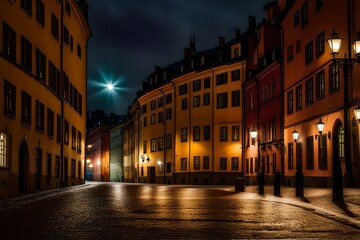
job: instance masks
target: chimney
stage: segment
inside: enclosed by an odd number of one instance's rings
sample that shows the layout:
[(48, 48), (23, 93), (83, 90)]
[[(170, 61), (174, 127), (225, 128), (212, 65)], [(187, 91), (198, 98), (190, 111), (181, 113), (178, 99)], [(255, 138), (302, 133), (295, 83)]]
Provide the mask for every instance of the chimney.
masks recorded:
[(218, 37), (219, 46), (220, 48), (224, 46), (225, 42), (225, 38), (221, 36)]
[(240, 38), (240, 29), (236, 29), (236, 37), (235, 35), (236, 39), (238, 39)]
[(184, 51), (184, 58), (186, 58), (190, 57), (191, 54), (191, 50), (189, 48), (185, 48)]
[(256, 31), (256, 20), (254, 16), (249, 16), (249, 27), (248, 25), (249, 32), (255, 33)]

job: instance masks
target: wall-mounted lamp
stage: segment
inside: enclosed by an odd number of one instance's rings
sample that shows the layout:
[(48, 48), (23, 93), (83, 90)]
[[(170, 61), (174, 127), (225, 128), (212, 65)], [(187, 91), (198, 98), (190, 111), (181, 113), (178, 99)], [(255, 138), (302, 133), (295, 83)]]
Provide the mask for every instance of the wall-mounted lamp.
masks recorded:
[(323, 121), (322, 123), (321, 117), (317, 123), (316, 122), (317, 128), (318, 130), (320, 135), (321, 135), (324, 128), (325, 123)]
[(159, 165), (163, 164), (162, 163), (160, 160), (156, 163)]
[(297, 140), (299, 136), (299, 132), (294, 129), (293, 133), (292, 131), (292, 135), (295, 143), (296, 141), (297, 143)]
[(146, 160), (148, 162), (150, 162), (150, 158), (148, 156)]
[(358, 102), (358, 106), (354, 109), (354, 111), (356, 119), (360, 122), (360, 102)]
[(257, 136), (257, 131), (253, 128), (250, 132), (251, 140), (252, 138), (252, 145), (255, 145), (255, 140)]

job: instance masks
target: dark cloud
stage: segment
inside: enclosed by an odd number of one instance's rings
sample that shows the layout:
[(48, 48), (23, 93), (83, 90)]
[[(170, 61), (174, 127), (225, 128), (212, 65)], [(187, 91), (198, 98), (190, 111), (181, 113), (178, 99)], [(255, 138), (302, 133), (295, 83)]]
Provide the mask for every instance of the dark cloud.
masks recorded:
[[(225, 36), (228, 41), (234, 37), (235, 28), (240, 28), (242, 32), (247, 30), (248, 16), (256, 16), (258, 22), (264, 17), (263, 6), (271, 0), (264, 0), (249, 1), (241, 0), (102, 0), (88, 0), (89, 8), (89, 21), (93, 36), (89, 41), (88, 56), (88, 110), (102, 109), (119, 114), (125, 114), (129, 105), (133, 102), (137, 91), (141, 89), (141, 83), (154, 69), (154, 65), (165, 66), (181, 59), (183, 54), (183, 49), (189, 46), (190, 35), (195, 34), (197, 50), (202, 50), (216, 46), (218, 36)], [(99, 84), (107, 81), (122, 81), (118, 85), (121, 89), (117, 90), (115, 95), (109, 97)]]

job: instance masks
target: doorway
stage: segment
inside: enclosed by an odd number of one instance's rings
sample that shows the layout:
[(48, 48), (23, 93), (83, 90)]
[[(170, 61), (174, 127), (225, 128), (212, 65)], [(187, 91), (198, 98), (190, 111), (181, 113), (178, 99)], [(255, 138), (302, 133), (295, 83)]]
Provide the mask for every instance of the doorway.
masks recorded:
[(19, 156), (18, 180), (18, 184), (19, 192), (22, 193), (27, 193), (28, 191), (29, 170), (29, 152), (27, 142), (24, 140), (21, 141), (19, 148)]
[(151, 183), (155, 183), (156, 174), (155, 171), (155, 167), (150, 167), (148, 168), (149, 172), (148, 170), (149, 174), (149, 179), (150, 177), (149, 181), (150, 180), (149, 182)]

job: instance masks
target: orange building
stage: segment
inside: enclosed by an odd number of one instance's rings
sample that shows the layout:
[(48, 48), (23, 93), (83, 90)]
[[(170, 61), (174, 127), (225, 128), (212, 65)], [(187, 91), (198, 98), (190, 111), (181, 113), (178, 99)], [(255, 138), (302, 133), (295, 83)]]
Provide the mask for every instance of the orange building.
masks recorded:
[[(359, 19), (360, 5), (359, 1), (315, 0), (299, 0), (286, 4), (284, 0), (278, 2), (281, 9), (286, 9), (282, 17), (284, 60), (284, 115), (285, 173), (288, 185), (293, 185), (296, 171), (302, 170), (305, 177), (305, 186), (342, 186), (343, 178), (346, 185), (360, 184), (359, 125), (353, 111), (360, 98), (359, 65), (353, 62), (347, 65), (340, 58), (355, 58), (351, 44), (355, 40), (360, 29)], [(327, 40), (334, 30), (343, 38), (337, 60), (333, 60)], [(299, 134), (297, 139), (292, 136), (294, 132)], [(323, 127), (319, 132), (318, 127)]]
[(17, 195), (18, 193), (39, 191), (84, 183), (84, 141), (86, 122), (86, 74), (87, 42), (91, 34), (87, 19), (88, 8), (85, 0), (80, 1), (70, 0), (58, 0), (40, 1), (24, 0), (20, 1), (10, 0), (1, 0), (0, 17), (0, 85), (1, 92), (0, 105), (0, 178), (0, 198)]

